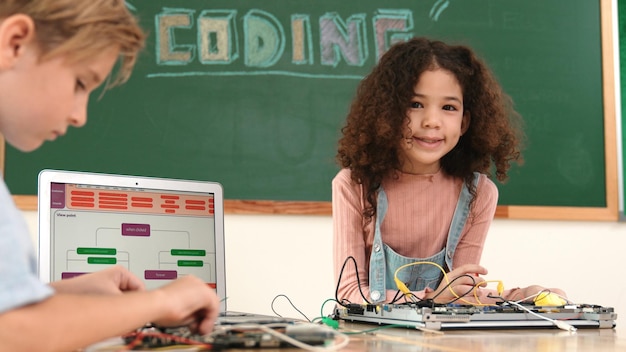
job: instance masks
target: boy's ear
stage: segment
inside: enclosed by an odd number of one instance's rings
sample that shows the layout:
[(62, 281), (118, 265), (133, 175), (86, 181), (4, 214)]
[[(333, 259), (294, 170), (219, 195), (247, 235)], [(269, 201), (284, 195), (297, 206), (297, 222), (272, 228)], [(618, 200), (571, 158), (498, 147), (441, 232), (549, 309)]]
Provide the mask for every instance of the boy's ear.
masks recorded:
[(14, 65), (17, 60), (23, 55), (27, 47), (35, 42), (35, 24), (31, 17), (21, 14), (17, 14), (8, 17), (0, 22), (0, 69), (5, 69)]
[(465, 134), (465, 133), (468, 129), (470, 125), (471, 118), (470, 113), (468, 110), (465, 110), (463, 114), (463, 119), (461, 125), (461, 135)]

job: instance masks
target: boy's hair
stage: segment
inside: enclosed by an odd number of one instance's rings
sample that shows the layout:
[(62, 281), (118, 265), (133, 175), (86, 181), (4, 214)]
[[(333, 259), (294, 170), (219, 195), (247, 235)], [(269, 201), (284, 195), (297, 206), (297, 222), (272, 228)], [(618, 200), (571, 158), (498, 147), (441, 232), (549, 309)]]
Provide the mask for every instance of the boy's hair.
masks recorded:
[(139, 52), (143, 47), (145, 36), (135, 17), (128, 10), (124, 0), (0, 0), (0, 20), (16, 14), (23, 14), (32, 18), (35, 24), (36, 38), (40, 51), (40, 61), (64, 55), (69, 61), (76, 62), (87, 59), (112, 48), (119, 47), (120, 51), (119, 60), (119, 67), (114, 77), (108, 77), (107, 88), (124, 82), (129, 78)]
[(490, 174), (491, 165), (495, 166), (495, 174), (498, 180), (505, 181), (512, 160), (521, 163), (520, 144), (523, 136), (520, 116), (513, 110), (510, 98), (506, 95), (486, 65), (467, 46), (452, 46), (439, 41), (433, 41), (423, 38), (414, 38), (406, 42), (394, 45), (381, 57), (380, 61), (370, 74), (361, 81), (347, 117), (346, 125), (342, 128), (343, 137), (339, 140), (337, 160), (340, 165), (351, 170), (352, 179), (364, 187), (366, 207), (363, 214), (368, 218), (375, 214), (375, 194), (384, 177), (391, 175), (401, 167), (399, 153), (401, 141), (407, 132), (409, 121), (407, 114), (418, 79), (424, 71), (439, 68), (452, 72), (460, 84), (463, 95), (464, 112), (468, 110), (470, 117), (469, 129), (461, 136), (457, 145), (441, 159), (441, 167), (445, 173), (463, 179), (470, 188), (471, 194), (476, 195), (472, 185), (473, 171)]

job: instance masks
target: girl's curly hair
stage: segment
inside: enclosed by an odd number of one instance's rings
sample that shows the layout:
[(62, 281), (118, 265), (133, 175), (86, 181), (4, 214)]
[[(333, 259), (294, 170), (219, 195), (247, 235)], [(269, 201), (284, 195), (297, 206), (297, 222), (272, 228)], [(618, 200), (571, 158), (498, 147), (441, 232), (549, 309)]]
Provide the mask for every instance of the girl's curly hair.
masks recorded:
[(467, 46), (452, 46), (439, 41), (432, 41), (425, 38), (413, 38), (406, 42), (395, 44), (385, 53), (371, 73), (360, 82), (338, 144), (337, 162), (343, 167), (351, 170), (352, 179), (364, 187), (364, 195), (367, 206), (363, 213), (369, 219), (376, 213), (376, 192), (385, 177), (400, 169), (400, 145), (409, 123), (407, 114), (416, 84), (422, 72), (439, 68), (447, 70), (454, 74), (462, 88), (464, 111), (469, 111), (470, 123), (468, 130), (461, 137), (457, 145), (441, 159), (441, 168), (449, 175), (462, 178), (470, 188), (471, 194), (476, 195), (472, 183), (474, 171), (491, 175), (492, 163), (495, 168), (495, 175), (499, 181), (505, 181), (512, 161), (523, 162), (519, 147), (523, 137), (521, 127), (521, 117), (514, 111), (510, 97), (505, 94), (487, 66)]

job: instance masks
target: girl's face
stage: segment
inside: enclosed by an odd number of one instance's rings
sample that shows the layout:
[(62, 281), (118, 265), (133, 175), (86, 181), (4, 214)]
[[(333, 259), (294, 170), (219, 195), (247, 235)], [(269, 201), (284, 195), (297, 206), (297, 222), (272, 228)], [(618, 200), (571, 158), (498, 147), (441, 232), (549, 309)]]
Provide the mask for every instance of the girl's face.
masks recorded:
[(37, 148), (46, 140), (51, 141), (65, 134), (69, 126), (80, 127), (86, 123), (86, 113), (89, 94), (100, 85), (110, 72), (118, 56), (119, 50), (113, 48), (84, 62), (70, 63), (63, 56), (40, 62), (39, 55), (33, 42), (22, 42), (14, 52), (7, 56), (1, 57), (0, 68), (0, 131), (11, 145), (22, 151), (31, 151)]
[(414, 95), (408, 110), (409, 126), (401, 142), (400, 155), (401, 167), (403, 172), (417, 174), (434, 174), (440, 169), (440, 159), (455, 147), (461, 136), (467, 129), (469, 125), (469, 113), (463, 113), (463, 92), (455, 76), (449, 71), (437, 68), (438, 69), (422, 72), (414, 89)]

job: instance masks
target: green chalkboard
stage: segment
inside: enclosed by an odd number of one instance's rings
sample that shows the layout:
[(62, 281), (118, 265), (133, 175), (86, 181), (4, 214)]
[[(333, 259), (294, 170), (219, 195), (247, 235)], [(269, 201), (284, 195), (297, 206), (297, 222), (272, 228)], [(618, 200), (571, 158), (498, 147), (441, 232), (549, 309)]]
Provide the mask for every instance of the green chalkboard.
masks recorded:
[[(621, 77), (620, 81), (621, 85), (621, 117), (620, 115), (622, 131), (621, 129), (622, 156), (626, 155), (626, 76), (626, 4), (618, 4), (618, 21), (619, 45), (620, 51), (619, 55), (620, 59), (620, 71)], [(620, 210), (620, 220), (626, 220), (626, 210), (623, 205), (623, 200), (626, 199), (626, 181), (624, 177), (622, 177), (622, 183), (621, 188), (622, 192), (620, 196), (622, 200), (622, 206)], [(621, 167), (622, 175), (626, 175), (626, 163), (624, 163), (624, 158), (621, 159)]]
[(67, 136), (26, 155), (7, 147), (5, 178), (13, 194), (36, 195), (37, 174), (41, 169), (50, 168), (218, 181), (223, 184), (227, 200), (330, 201), (330, 181), (338, 170), (334, 158), (341, 127), (359, 80), (370, 71), (380, 54), (394, 42), (415, 35), (470, 45), (487, 61), (525, 119), (528, 139), (524, 166), (513, 168), (509, 182), (500, 186), (500, 205), (606, 207), (600, 1), (525, 0), (387, 0), (383, 1), (289, 0), (166, 0), (128, 0), (150, 35), (146, 48), (129, 83), (90, 100), (88, 124), (80, 130), (70, 130)]

